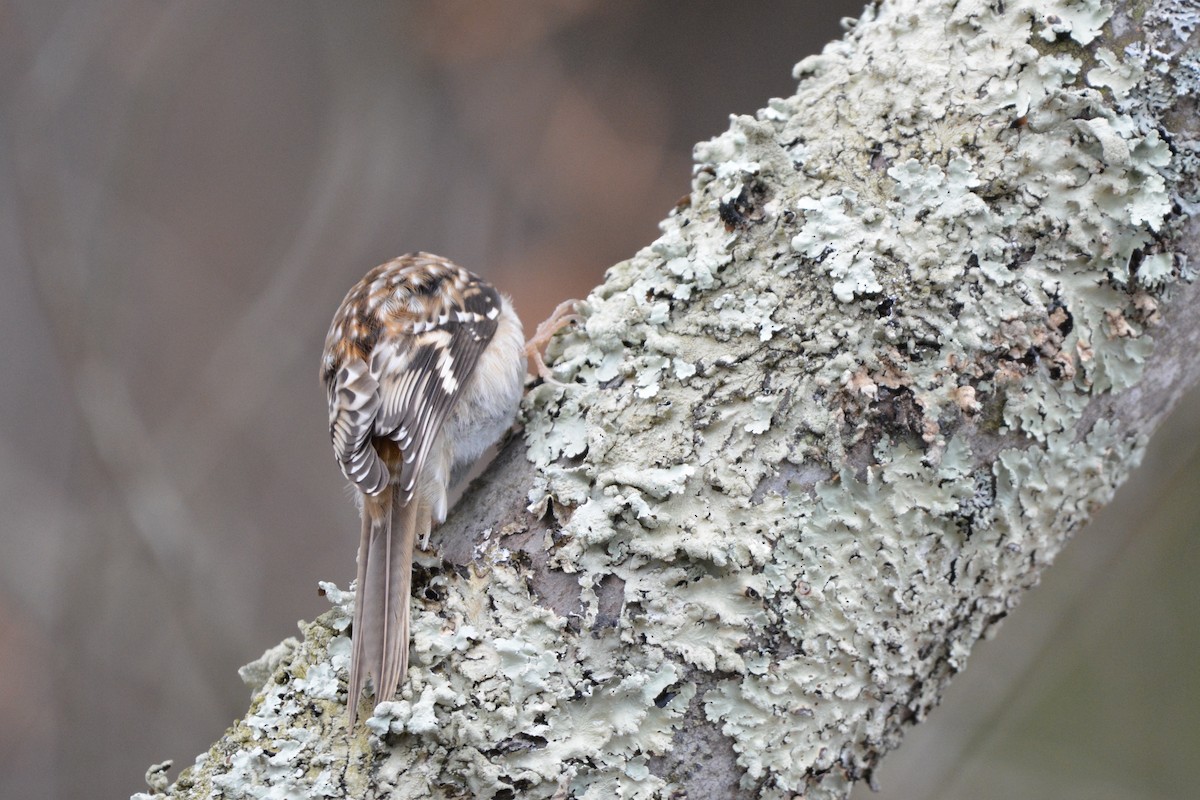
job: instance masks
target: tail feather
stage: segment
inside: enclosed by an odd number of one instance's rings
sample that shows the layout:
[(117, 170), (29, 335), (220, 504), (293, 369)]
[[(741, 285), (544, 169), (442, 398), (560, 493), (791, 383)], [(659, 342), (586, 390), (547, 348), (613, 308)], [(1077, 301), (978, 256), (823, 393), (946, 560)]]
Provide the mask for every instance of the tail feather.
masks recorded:
[(352, 655), (350, 669), (347, 703), (349, 715), (349, 724), (352, 728), (356, 720), (358, 707), (365, 678), (366, 625), (364, 623), (364, 614), (367, 579), (368, 557), (374, 524), (364, 502), (362, 513), (360, 542), (357, 559), (356, 597), (352, 633)]
[(405, 505), (398, 487), (392, 486), (380, 497), (364, 497), (362, 532), (359, 551), (358, 578), (348, 702), (349, 724), (354, 725), (363, 687), (368, 673), (374, 678), (375, 703), (395, 696), (401, 677), (408, 671), (409, 619), (413, 550), (420, 517), (421, 503), (415, 498)]
[(407, 673), (410, 638), (410, 611), (413, 556), (418, 524), (424, 508), (415, 496), (407, 505), (402, 502), (402, 493), (397, 484), (392, 495), (393, 542), (389, 553), (388, 596), (388, 612), (384, 617), (382, 661), (377, 684), (377, 700), (394, 698), (402, 678)]

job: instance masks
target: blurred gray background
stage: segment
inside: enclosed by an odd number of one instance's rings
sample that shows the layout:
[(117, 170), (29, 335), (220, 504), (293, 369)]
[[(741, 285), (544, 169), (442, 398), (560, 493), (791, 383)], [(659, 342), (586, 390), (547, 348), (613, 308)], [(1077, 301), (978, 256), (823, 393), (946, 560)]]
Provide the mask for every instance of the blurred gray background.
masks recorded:
[[(141, 788), (145, 767), (168, 757), (185, 766), (245, 710), (248, 695), (235, 670), (326, 608), (317, 580), (350, 581), (357, 535), (356, 514), (329, 451), (317, 363), (328, 321), (347, 288), (377, 262), (413, 249), (435, 250), (483, 273), (511, 294), (529, 330), (562, 299), (583, 296), (609, 266), (654, 239), (657, 223), (689, 188), (691, 144), (724, 130), (728, 113), (751, 113), (771, 96), (792, 93), (791, 65), (840, 34), (837, 18), (859, 13), (859, 2), (457, 2), (359, 3), (0, 0), (0, 724), (0, 798), (123, 797)], [(1170, 798), (1190, 796), (1190, 762), (1200, 750), (1197, 613), (1200, 408), (1194, 397), (1157, 442), (1139, 476), (1074, 544), (993, 642), (982, 645), (939, 709), (880, 770), (881, 798)]]

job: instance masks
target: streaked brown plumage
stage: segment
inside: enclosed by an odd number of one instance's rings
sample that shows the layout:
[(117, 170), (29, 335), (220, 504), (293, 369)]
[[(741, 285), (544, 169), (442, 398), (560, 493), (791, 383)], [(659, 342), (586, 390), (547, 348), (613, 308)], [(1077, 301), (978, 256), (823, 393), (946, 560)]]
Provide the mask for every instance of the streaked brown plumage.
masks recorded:
[(351, 289), (336, 313), (325, 344), (321, 375), (328, 394), (330, 432), (336, 457), (346, 477), (358, 491), (362, 518), (348, 703), (349, 722), (353, 727), (367, 674), (374, 678), (376, 702), (393, 697), (407, 669), (412, 558), (417, 537), (427, 541), (431, 527), (445, 520), (448, 489), (511, 424), (519, 402), (526, 366), (521, 326), (507, 298), (477, 276), (447, 260), (427, 253), (412, 253), (376, 267)]

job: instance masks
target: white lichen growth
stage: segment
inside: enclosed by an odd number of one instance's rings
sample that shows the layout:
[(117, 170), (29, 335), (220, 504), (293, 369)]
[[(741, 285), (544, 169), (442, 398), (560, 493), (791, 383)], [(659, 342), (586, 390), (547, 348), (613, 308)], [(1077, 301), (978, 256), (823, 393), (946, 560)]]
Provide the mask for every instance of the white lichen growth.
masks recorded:
[[(660, 650), (709, 680), (698, 701), (705, 717), (733, 741), (746, 779), (764, 797), (837, 796), (868, 770), (907, 716), (920, 716), (936, 699), (941, 677), (962, 668), (972, 643), (1015, 604), (1018, 593), (1136, 462), (1142, 439), (1084, 413), (1097, 397), (1135, 385), (1153, 345), (1130, 285), (1160, 292), (1182, 275), (1175, 254), (1157, 250), (1174, 201), (1167, 180), (1173, 157), (1149, 107), (1134, 100), (1156, 70), (1152, 49), (1117, 56), (1111, 44), (1084, 58), (1078, 46), (1095, 44), (1112, 12), (1105, 3), (1046, 3), (887, 4), (844, 39), (797, 66), (801, 90), (699, 147), (692, 205), (666, 221), (660, 241), (610, 271), (605, 286), (588, 299), (585, 330), (562, 345), (557, 370), (577, 387), (536, 393), (527, 420), (545, 482), (530, 497), (535, 507), (561, 510), (552, 560), (590, 586), (611, 575), (622, 584), (621, 641)], [(650, 493), (633, 477), (686, 468), (685, 484)], [(588, 420), (588, 446), (553, 432), (564, 421)], [(615, 652), (612, 681), (637, 673)], [(995, 452), (974, 453), (974, 441), (1009, 441)]]

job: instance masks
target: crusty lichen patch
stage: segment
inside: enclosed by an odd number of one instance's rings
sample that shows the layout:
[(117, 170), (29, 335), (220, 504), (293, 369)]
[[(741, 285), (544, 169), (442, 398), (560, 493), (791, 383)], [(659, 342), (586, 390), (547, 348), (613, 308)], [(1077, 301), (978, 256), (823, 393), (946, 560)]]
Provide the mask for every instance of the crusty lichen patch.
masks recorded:
[[(473, 568), (436, 574), (414, 601), (413, 667), (403, 690), (349, 739), (344, 730), (347, 597), (327, 586), (336, 610), (305, 628), (306, 640), (247, 674), (265, 681), (250, 715), (172, 789), (177, 796), (256, 797), (314, 796), (666, 798), (688, 785), (687, 766), (669, 760), (675, 739), (704, 724), (731, 740), (747, 793), (765, 798), (842, 796), (934, 703), (949, 676), (1138, 459), (1143, 435), (1088, 410), (1139, 381), (1162, 303), (1188, 267), (1170, 247), (1173, 208), (1196, 211), (1197, 148), (1162, 121), (1177, 98), (1200, 91), (1200, 60), (1186, 43), (1198, 24), (1188, 5), (1164, 1), (1143, 11), (1148, 38), (1098, 0), (897, 0), (870, 7), (845, 39), (797, 65), (798, 90), (699, 147), (691, 199), (664, 222), (659, 240), (616, 267), (583, 305), (584, 326), (553, 345), (558, 385), (539, 385), (525, 403), (527, 451), (540, 474), (528, 497), (533, 516), (553, 519), (543, 548), (551, 566), (578, 577), (581, 606), (572, 614), (544, 609), (527, 585), (528, 563), (505, 547), (506, 531), (490, 532)], [(615, 590), (624, 602), (602, 614), (602, 596)]]
[(552, 560), (589, 587), (608, 574), (621, 578), (625, 600), (609, 682), (635, 675), (625, 655), (657, 648), (687, 669), (719, 677), (698, 700), (705, 716), (733, 740), (747, 785), (764, 797), (841, 795), (897, 739), (900, 725), (935, 704), (944, 677), (962, 668), (973, 643), (1007, 612), (1091, 510), (1106, 500), (1140, 453), (1140, 434), (1084, 414), (1095, 398), (1135, 385), (1152, 346), (1153, 312), (1185, 267), (1165, 236), (1181, 165), (1151, 103), (1139, 100), (1148, 83), (1166, 82), (1156, 49), (1100, 47), (1111, 10), (1101, 3), (893, 3), (871, 10), (847, 38), (797, 66), (800, 90), (699, 147), (692, 201), (664, 223), (660, 241), (615, 268), (586, 304), (587, 325), (560, 345), (555, 370), (571, 387), (542, 386), (527, 411), (530, 452), (545, 476), (529, 497), (535, 509), (554, 508), (560, 519)]

